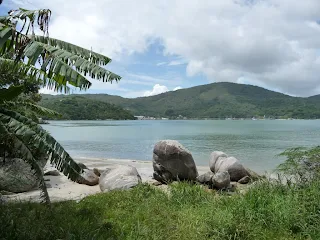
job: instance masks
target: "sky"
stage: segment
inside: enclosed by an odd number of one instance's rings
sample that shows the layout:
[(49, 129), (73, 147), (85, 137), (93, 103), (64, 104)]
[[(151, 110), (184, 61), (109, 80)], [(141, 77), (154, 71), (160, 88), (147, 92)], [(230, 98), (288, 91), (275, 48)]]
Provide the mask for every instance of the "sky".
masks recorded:
[[(105, 67), (123, 77), (119, 83), (105, 83), (93, 80), (93, 86), (85, 93), (104, 93), (126, 97), (137, 97), (153, 95), (168, 91), (216, 82), (230, 82), (254, 85), (296, 96), (308, 96), (320, 94), (320, 0), (173, 0), (45, 0), (5, 0), (0, 7), (0, 15), (4, 15), (8, 10), (20, 7), (31, 9), (48, 8), (52, 10), (52, 17), (49, 28), (50, 36), (102, 53), (114, 60)], [(41, 92), (50, 93), (49, 89)]]

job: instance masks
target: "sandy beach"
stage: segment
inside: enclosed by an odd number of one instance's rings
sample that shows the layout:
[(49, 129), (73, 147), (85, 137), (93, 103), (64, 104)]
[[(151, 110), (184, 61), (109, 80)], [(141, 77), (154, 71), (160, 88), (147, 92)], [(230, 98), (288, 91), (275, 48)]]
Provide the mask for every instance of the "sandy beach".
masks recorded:
[[(48, 187), (48, 191), (51, 201), (53, 202), (69, 200), (80, 200), (85, 197), (91, 195), (96, 194), (101, 192), (99, 186), (100, 185), (93, 186), (89, 186), (73, 182), (66, 177), (62, 174), (59, 176), (44, 176)], [(111, 168), (116, 165), (130, 165), (136, 167), (141, 177), (143, 182), (148, 182), (152, 183), (154, 180), (152, 179), (153, 169), (151, 161), (145, 161), (126, 159), (116, 159), (82, 158), (76, 158), (75, 160), (86, 165), (89, 169), (98, 168), (99, 170), (103, 170), (107, 168)], [(39, 202), (40, 190), (35, 189), (35, 190), (27, 192), (17, 194), (9, 195), (5, 195), (3, 199), (11, 200), (24, 201)], [(209, 171), (209, 166), (197, 166), (198, 171), (199, 175)], [(53, 166), (47, 165), (44, 171), (54, 170)]]

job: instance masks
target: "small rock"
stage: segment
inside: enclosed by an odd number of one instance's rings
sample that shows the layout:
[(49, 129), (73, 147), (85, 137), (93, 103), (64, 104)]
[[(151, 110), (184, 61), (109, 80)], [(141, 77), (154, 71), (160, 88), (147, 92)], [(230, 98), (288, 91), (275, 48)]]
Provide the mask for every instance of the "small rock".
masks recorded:
[(246, 176), (242, 178), (237, 182), (241, 184), (246, 184), (250, 182), (250, 177), (248, 176)]
[(225, 153), (218, 151), (216, 151), (211, 153), (209, 167), (210, 165), (210, 170), (215, 173), (221, 172), (228, 171), (231, 181), (237, 181), (244, 177), (248, 175), (247, 171), (240, 162), (239, 160), (233, 157), (228, 157)]
[(201, 175), (196, 178), (196, 179), (199, 183), (208, 185), (212, 185), (212, 177), (215, 175), (211, 172), (207, 172), (207, 173)]
[(47, 189), (48, 188), (52, 188), (52, 185), (47, 183), (46, 184)]
[(93, 168), (93, 172), (99, 177), (101, 176), (101, 171), (99, 169), (95, 168)]
[(102, 192), (106, 192), (119, 189), (123, 190), (124, 189), (129, 189), (141, 183), (141, 178), (136, 168), (132, 166), (126, 165), (117, 165), (116, 167), (112, 169), (108, 169), (102, 173), (99, 181), (99, 185)]
[(155, 181), (153, 182), (152, 183), (153, 186), (158, 186), (162, 185), (162, 183), (158, 181)]
[(50, 170), (52, 171), (48, 171), (44, 173), (44, 176), (60, 176), (60, 172), (57, 170)]
[(77, 183), (83, 184), (91, 186), (94, 186), (98, 184), (99, 182), (99, 178), (93, 171), (88, 169), (84, 169), (82, 175), (81, 173), (81, 178), (78, 179)]
[(219, 172), (215, 174), (212, 178), (213, 186), (214, 187), (218, 189), (225, 189), (229, 187), (230, 185), (230, 174), (226, 171), (224, 172)]

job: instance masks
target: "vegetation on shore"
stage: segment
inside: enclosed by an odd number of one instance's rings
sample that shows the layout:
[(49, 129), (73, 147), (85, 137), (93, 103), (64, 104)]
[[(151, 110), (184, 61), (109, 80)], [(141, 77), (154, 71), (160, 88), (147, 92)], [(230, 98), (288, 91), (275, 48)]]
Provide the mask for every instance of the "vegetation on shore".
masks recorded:
[[(41, 105), (45, 107), (53, 110), (60, 113), (62, 116), (54, 117), (50, 117), (50, 119), (55, 119), (78, 120), (103, 120), (107, 119), (122, 120), (134, 120), (135, 118), (130, 112), (118, 106), (104, 102), (99, 101), (90, 99), (80, 96), (72, 96), (72, 95), (62, 99), (55, 99), (51, 101), (42, 100)], [(48, 119), (47, 117), (43, 119)]]
[(8, 203), (0, 205), (0, 239), (7, 239), (131, 239), (215, 239), (262, 240), (271, 239), (320, 239), (320, 180), (319, 176), (320, 146), (309, 150), (303, 149), (294, 149), (286, 151), (287, 161), (279, 167), (284, 171), (288, 171), (293, 176), (297, 176), (294, 182), (288, 182), (261, 180), (252, 185), (246, 193), (237, 193), (219, 192), (208, 190), (202, 186), (186, 182), (171, 183), (169, 193), (148, 184), (140, 184), (135, 188), (128, 191), (114, 191), (87, 197), (79, 202), (71, 201), (50, 204), (50, 208), (44, 205), (33, 203)]
[(301, 187), (290, 187), (278, 183), (262, 182), (253, 187), (244, 195), (236, 194), (231, 196), (224, 194), (219, 195), (212, 192), (205, 191), (201, 186), (186, 183), (172, 184), (170, 196), (160, 190), (148, 185), (141, 185), (129, 191), (117, 191), (99, 194), (88, 197), (78, 203), (74, 201), (53, 203), (50, 209), (40, 204), (25, 203), (0, 205), (0, 239), (7, 239), (109, 239), (178, 239), (222, 239), (256, 240), (263, 239), (320, 239), (320, 181), (315, 181)]
[[(163, 93), (155, 96), (135, 98), (131, 99), (104, 94), (82, 94), (83, 97), (114, 104), (130, 111), (135, 116), (139, 115), (146, 116), (159, 117), (176, 118), (180, 115), (189, 118), (218, 118), (222, 119), (227, 118), (240, 118), (265, 117), (269, 118), (320, 119), (320, 100), (319, 96), (309, 97), (311, 98), (294, 97), (255, 86), (223, 82), (225, 83), (215, 83)], [(54, 96), (46, 95), (42, 98), (48, 102), (57, 99), (63, 98), (65, 96)]]

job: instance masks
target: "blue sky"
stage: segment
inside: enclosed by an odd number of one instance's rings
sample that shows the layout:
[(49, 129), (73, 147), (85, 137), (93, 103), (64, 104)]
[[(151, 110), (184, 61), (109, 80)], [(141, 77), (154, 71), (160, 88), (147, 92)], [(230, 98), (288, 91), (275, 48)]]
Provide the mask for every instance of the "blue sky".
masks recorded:
[[(49, 8), (53, 11), (49, 30), (50, 36), (73, 43), (106, 55), (114, 59), (106, 68), (120, 75), (122, 79), (119, 83), (109, 84), (94, 81), (89, 93), (104, 93), (118, 95), (125, 97), (135, 97), (151, 95), (180, 88), (185, 88), (215, 82), (231, 82), (255, 85), (296, 96), (310, 96), (320, 93), (320, 0), (314, 0), (249, 0), (204, 0), (200, 1), (182, 0), (136, 0), (97, 0), (93, 1), (77, 0), (5, 0), (0, 9), (1, 16), (11, 9), (22, 7), (29, 9)], [(42, 91), (50, 94), (49, 90)]]

